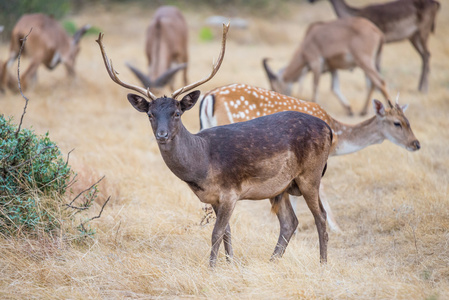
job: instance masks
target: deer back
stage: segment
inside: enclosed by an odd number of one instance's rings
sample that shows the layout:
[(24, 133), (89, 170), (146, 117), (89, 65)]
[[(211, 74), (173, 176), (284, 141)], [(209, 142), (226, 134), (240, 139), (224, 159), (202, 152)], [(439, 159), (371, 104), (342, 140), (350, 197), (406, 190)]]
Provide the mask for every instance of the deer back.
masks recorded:
[(70, 38), (60, 24), (52, 18), (43, 14), (29, 14), (21, 17), (13, 29), (11, 37), (11, 52), (17, 53), (21, 45), (21, 41), (29, 32), (32, 27), (32, 32), (29, 36), (23, 52), (23, 54), (35, 60), (41, 61), (43, 63), (47, 66), (49, 66), (55, 53), (59, 52), (61, 56), (68, 57), (70, 50)]
[[(246, 182), (262, 182), (278, 176), (291, 176), (291, 180), (297, 176), (302, 168), (323, 167), (329, 153), (332, 141), (332, 131), (326, 123), (315, 117), (300, 112), (286, 111), (254, 119), (250, 121), (215, 127), (201, 131), (196, 135), (208, 141), (209, 153), (209, 162), (211, 166), (211, 173), (219, 172), (220, 183), (224, 189), (232, 186), (238, 189)], [(278, 174), (282, 168), (287, 174)]]
[[(243, 84), (234, 84), (214, 89), (205, 94), (200, 105), (200, 125), (201, 129), (230, 124), (249, 120), (283, 111), (298, 111), (319, 118), (324, 121), (332, 127), (334, 120), (321, 106), (316, 103), (301, 100), (278, 93), (274, 91), (264, 89)], [(333, 137), (332, 148), (337, 144), (337, 137)]]

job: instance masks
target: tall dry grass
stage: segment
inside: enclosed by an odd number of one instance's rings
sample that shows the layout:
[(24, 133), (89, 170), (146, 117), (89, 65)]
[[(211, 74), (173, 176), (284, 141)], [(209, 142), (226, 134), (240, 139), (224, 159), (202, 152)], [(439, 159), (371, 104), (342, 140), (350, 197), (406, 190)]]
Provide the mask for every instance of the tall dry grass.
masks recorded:
[[(410, 153), (388, 142), (368, 148), (355, 154), (330, 159), (328, 171), (324, 179), (327, 197), (344, 232), (340, 234), (330, 233), (328, 265), (319, 265), (318, 239), (312, 215), (303, 203), (299, 207), (300, 230), (292, 240), (283, 258), (274, 264), (268, 261), (276, 242), (279, 226), (276, 217), (270, 214), (268, 201), (243, 201), (238, 204), (231, 220), (235, 252), (235, 264), (227, 265), (222, 252), (216, 270), (208, 269), (212, 224), (199, 226), (202, 215), (200, 202), (184, 183), (171, 174), (161, 158), (147, 118), (133, 109), (126, 100), (127, 91), (119, 87), (108, 78), (94, 36), (84, 37), (77, 67), (78, 77), (70, 82), (61, 66), (51, 72), (40, 68), (37, 87), (25, 94), (31, 99), (24, 124), (40, 133), (48, 132), (66, 154), (75, 147), (70, 164), (79, 173), (80, 186), (86, 186), (106, 174), (101, 199), (113, 195), (101, 218), (93, 222), (97, 230), (97, 236), (85, 245), (62, 239), (31, 240), (23, 238), (0, 238), (0, 298), (187, 298), (254, 298), (449, 299), (449, 202), (448, 198), (449, 138), (448, 128), (449, 50), (449, 15), (443, 4), (436, 26), (436, 34), (430, 38), (431, 60), (430, 91), (427, 95), (416, 92), (421, 61), (407, 41), (384, 47), (382, 70), (392, 94), (400, 90), (402, 103), (410, 103), (407, 115), (422, 146), (420, 152)], [(301, 39), (308, 22), (334, 19), (334, 14), (326, 0), (312, 5), (305, 3), (293, 4), (282, 15), (269, 18), (246, 16), (251, 22), (248, 31), (231, 33), (223, 66), (215, 78), (200, 89), (204, 92), (221, 85), (237, 82), (268, 87), (261, 65), (261, 57), (272, 56), (274, 69), (286, 63)], [(89, 22), (102, 29), (108, 53), (123, 80), (137, 82), (123, 64), (127, 61), (144, 68), (144, 30), (153, 12), (143, 7), (118, 5), (107, 8), (95, 5), (72, 17), (80, 25)], [(198, 32), (210, 12), (188, 7), (186, 14), (190, 29), (190, 55), (189, 76), (191, 81), (201, 78), (209, 72), (212, 59), (218, 55), (219, 40), (208, 43), (199, 41)], [(364, 76), (360, 70), (341, 72), (342, 89), (358, 112), (365, 96)], [(327, 74), (320, 84), (319, 103), (339, 120), (354, 123), (361, 118), (348, 118), (329, 90), (330, 82)], [(0, 112), (19, 119), (24, 100), (17, 94), (0, 95)], [(198, 131), (198, 106), (183, 116), (183, 121), (192, 132)], [(311, 95), (309, 78), (302, 97), (306, 99)], [(0, 45), (1, 58), (6, 56), (8, 45)]]

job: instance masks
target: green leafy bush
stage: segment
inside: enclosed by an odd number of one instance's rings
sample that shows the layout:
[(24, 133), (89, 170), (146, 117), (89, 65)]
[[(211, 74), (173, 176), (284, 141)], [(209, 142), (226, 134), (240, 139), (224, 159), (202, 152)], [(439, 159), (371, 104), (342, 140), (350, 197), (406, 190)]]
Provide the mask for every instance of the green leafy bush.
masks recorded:
[(32, 231), (39, 230), (50, 231), (59, 227), (61, 211), (63, 204), (63, 197), (68, 187), (72, 172), (69, 165), (64, 160), (56, 144), (49, 139), (48, 134), (41, 136), (36, 135), (32, 130), (22, 129), (17, 133), (17, 126), (13, 125), (11, 119), (6, 119), (1, 114), (0, 119), (0, 232), (10, 234), (16, 231)]
[(214, 39), (214, 35), (212, 31), (209, 27), (202, 27), (200, 30), (199, 36), (201, 41), (205, 42), (208, 41), (212, 41)]

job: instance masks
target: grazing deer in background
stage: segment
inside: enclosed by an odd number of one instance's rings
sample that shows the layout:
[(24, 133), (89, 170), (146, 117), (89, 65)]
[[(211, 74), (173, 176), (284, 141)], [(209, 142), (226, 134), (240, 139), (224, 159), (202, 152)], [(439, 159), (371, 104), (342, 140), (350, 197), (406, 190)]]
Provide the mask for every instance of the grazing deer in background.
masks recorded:
[(75, 76), (75, 61), (80, 49), (79, 44), (80, 39), (90, 27), (90, 25), (85, 25), (76, 32), (73, 37), (69, 37), (61, 25), (52, 17), (42, 14), (26, 14), (21, 17), (14, 27), (11, 34), (10, 53), (8, 63), (10, 65), (17, 59), (23, 38), (29, 33), (32, 27), (32, 31), (27, 40), (23, 53), (24, 56), (28, 56), (31, 60), (30, 64), (21, 76), (21, 80), (22, 90), (30, 86), (31, 81), (35, 79), (37, 75), (37, 70), (40, 64), (44, 64), (50, 70), (54, 69), (59, 63), (63, 63), (66, 67), (67, 73), (71, 76)]
[[(8, 72), (7, 67), (7, 61), (3, 62), (3, 60), (0, 60), (0, 91), (2, 94), (5, 90), (5, 86), (11, 89), (14, 89), (15, 85), (17, 88), (17, 82), (15, 82), (13, 76)], [(2, 33), (4, 29), (4, 26), (0, 26), (0, 33)]]
[(131, 70), (139, 79), (146, 88), (161, 88), (170, 82), (170, 88), (173, 89), (173, 77), (177, 71), (183, 69), (183, 75), (184, 85), (187, 85), (188, 39), (188, 27), (184, 17), (179, 9), (173, 6), (163, 6), (157, 9), (149, 26), (146, 32), (146, 37), (145, 52), (148, 60), (149, 72), (149, 77), (134, 67), (128, 64), (128, 66)]
[(349, 103), (340, 91), (337, 69), (352, 69), (358, 66), (364, 71), (368, 84), (368, 94), (361, 115), (366, 115), (370, 99), (375, 87), (379, 89), (385, 98), (389, 99), (384, 80), (376, 69), (379, 62), (384, 37), (380, 30), (368, 20), (361, 18), (347, 18), (328, 22), (318, 22), (311, 24), (308, 28), (304, 39), (287, 66), (276, 75), (268, 66), (265, 58), (263, 64), (268, 76), (271, 87), (274, 91), (287, 95), (291, 95), (291, 85), (296, 81), (301, 81), (302, 77), (306, 75), (309, 70), (313, 73), (313, 92), (312, 101), (315, 102), (317, 98), (317, 90), (321, 73), (330, 71), (332, 76), (332, 90), (345, 108), (348, 115), (353, 114)]
[(184, 96), (179, 102), (176, 98), (181, 94), (188, 92), (211, 79), (217, 72), (223, 59), (228, 26), (223, 25), (223, 35), (221, 53), (209, 76), (174, 92), (171, 97), (157, 98), (147, 89), (125, 83), (120, 80), (108, 59), (103, 46), (101, 33), (98, 40), (106, 67), (112, 80), (122, 86), (135, 91), (150, 99), (150, 101), (136, 94), (128, 94), (128, 99), (135, 109), (148, 115), (155, 136), (162, 156), (169, 169), (179, 178), (188, 184), (191, 189), (203, 203), (211, 204), (216, 214), (216, 221), (212, 235), (212, 248), (210, 258), (210, 266), (215, 267), (220, 244), (223, 240), (228, 261), (232, 259), (233, 254), (229, 221), (237, 201), (244, 199), (257, 200), (269, 198), (280, 222), (280, 235), (272, 257), (274, 259), (282, 256), (298, 224), (295, 214), (289, 201), (282, 197), (283, 192), (296, 195), (303, 195), (314, 217), (319, 236), (320, 248), (320, 262), (326, 262), (328, 236), (326, 230), (326, 213), (319, 198), (319, 188), (321, 177), (326, 169), (327, 159), (332, 143), (332, 132), (328, 125), (320, 119), (298, 112), (283, 112), (247, 122), (216, 127), (192, 135), (181, 123), (181, 115), (194, 106), (200, 95), (200, 91), (196, 90)]
[[(305, 101), (283, 95), (272, 91), (243, 84), (233, 84), (214, 89), (204, 95), (200, 105), (200, 130), (218, 126), (250, 120), (260, 117), (284, 111), (299, 111), (320, 118), (330, 126), (334, 135), (330, 152), (330, 156), (338, 156), (359, 151), (368, 146), (381, 143), (386, 139), (410, 151), (420, 150), (420, 143), (416, 138), (404, 113), (408, 105), (400, 106), (397, 98), (395, 106), (389, 100), (387, 109), (378, 99), (373, 101), (375, 116), (358, 124), (352, 125), (342, 123), (334, 119), (318, 104)], [(321, 200), (327, 213), (327, 219), (332, 230), (341, 231), (326, 200), (321, 190)]]
[[(330, 0), (335, 12), (339, 18), (360, 16), (370, 20), (384, 33), (386, 43), (394, 42), (409, 39), (413, 46), (421, 56), (422, 62), (422, 67), (419, 85), (419, 91), (424, 92), (428, 92), (428, 76), (430, 69), (430, 53), (428, 49), (427, 43), (429, 35), (435, 31), (435, 25), (436, 15), (440, 7), (440, 2), (433, 0), (401, 0), (384, 3), (375, 4), (360, 8), (351, 7), (343, 0)], [(313, 3), (316, 0), (308, 0)]]

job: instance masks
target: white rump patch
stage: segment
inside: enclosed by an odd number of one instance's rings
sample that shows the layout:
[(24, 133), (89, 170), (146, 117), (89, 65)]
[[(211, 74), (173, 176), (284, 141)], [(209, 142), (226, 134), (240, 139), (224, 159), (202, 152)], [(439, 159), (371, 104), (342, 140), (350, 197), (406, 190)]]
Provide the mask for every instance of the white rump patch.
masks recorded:
[(213, 114), (213, 97), (212, 95), (208, 95), (200, 101), (203, 103), (201, 103), (200, 120), (203, 127), (203, 129), (211, 128), (212, 127), (217, 126), (217, 121), (214, 115)]
[[(234, 123), (233, 117), (229, 109), (227, 102), (224, 102), (224, 104), (226, 111), (230, 124)], [(216, 120), (215, 121), (216, 123)]]

